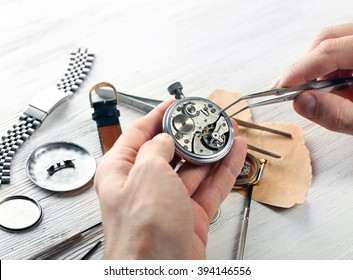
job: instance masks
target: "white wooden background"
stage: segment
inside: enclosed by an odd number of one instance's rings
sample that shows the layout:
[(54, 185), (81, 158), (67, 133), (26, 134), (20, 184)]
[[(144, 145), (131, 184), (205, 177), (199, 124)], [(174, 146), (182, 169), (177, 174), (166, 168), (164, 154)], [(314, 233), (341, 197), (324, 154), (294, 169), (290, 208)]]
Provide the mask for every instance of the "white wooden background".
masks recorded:
[[(42, 144), (53, 141), (71, 141), (86, 147), (99, 162), (101, 155), (95, 123), (91, 119), (91, 110), (88, 100), (88, 91), (96, 83), (104, 81), (112, 83), (121, 91), (141, 96), (162, 99), (168, 97), (166, 87), (175, 81), (181, 81), (187, 96), (206, 96), (217, 88), (249, 93), (267, 89), (286, 67), (305, 53), (322, 26), (353, 21), (353, 1), (255, 0), (251, 1), (229, 0), (154, 0), (150, 1), (136, 0), (64, 0), (58, 1), (36, 0), (0, 0), (0, 135), (5, 134), (39, 90), (52, 86), (62, 75), (67, 64), (69, 51), (81, 46), (87, 47), (97, 55), (92, 70), (80, 90), (51, 114), (37, 131), (22, 147), (14, 158), (11, 184), (0, 186), (0, 199), (17, 194), (27, 195), (39, 201), (43, 207), (44, 217), (41, 223), (30, 231), (17, 234), (0, 231), (0, 259), (26, 259), (62, 238), (69, 236), (72, 230), (82, 230), (100, 221), (99, 203), (91, 183), (83, 189), (66, 193), (55, 193), (41, 189), (30, 182), (25, 173), (25, 162), (31, 151)], [(312, 155), (313, 181), (304, 204), (288, 209), (273, 208), (253, 202), (245, 254), (245, 259), (353, 259), (353, 140), (351, 136), (330, 132), (315, 125), (295, 114), (290, 104), (258, 108), (252, 111), (256, 121), (290, 122), (303, 127), (307, 145)], [(209, 229), (208, 259), (231, 259), (235, 257), (244, 202), (244, 197), (232, 192), (223, 204), (221, 218)], [(92, 231), (57, 258), (79, 259), (97, 239), (102, 237), (100, 228)], [(143, 114), (120, 105), (123, 131)], [(92, 258), (103, 258), (103, 247)]]

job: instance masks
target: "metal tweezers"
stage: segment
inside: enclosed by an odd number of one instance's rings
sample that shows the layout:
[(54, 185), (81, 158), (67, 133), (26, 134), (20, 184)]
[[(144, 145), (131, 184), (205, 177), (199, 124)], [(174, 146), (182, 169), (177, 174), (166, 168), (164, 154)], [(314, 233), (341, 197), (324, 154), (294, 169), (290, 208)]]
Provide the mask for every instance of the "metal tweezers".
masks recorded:
[(243, 96), (239, 98), (221, 110), (222, 113), (234, 105), (243, 100), (258, 98), (269, 96), (274, 96), (278, 95), (279, 97), (274, 98), (247, 105), (229, 116), (230, 119), (237, 114), (247, 109), (255, 107), (261, 106), (289, 101), (293, 100), (300, 94), (305, 91), (310, 90), (315, 90), (339, 86), (339, 87), (332, 89), (337, 90), (342, 88), (352, 82), (353, 82), (353, 77), (342, 78), (330, 79), (326, 80), (314, 81), (297, 86), (287, 87), (270, 90), (251, 94)]
[[(147, 113), (154, 109), (154, 108), (163, 101), (131, 95), (121, 92), (117, 92), (118, 97), (118, 101), (125, 105), (129, 106), (140, 111)], [(250, 128), (257, 129), (261, 130), (280, 135), (286, 137), (290, 138), (292, 137), (290, 133), (270, 128), (262, 126), (256, 124), (233, 118), (238, 124), (238, 125)], [(253, 146), (248, 143), (248, 149), (276, 158), (280, 158), (281, 156), (272, 152)], [(97, 88), (96, 91), (97, 95), (106, 96), (108, 89), (102, 88)]]

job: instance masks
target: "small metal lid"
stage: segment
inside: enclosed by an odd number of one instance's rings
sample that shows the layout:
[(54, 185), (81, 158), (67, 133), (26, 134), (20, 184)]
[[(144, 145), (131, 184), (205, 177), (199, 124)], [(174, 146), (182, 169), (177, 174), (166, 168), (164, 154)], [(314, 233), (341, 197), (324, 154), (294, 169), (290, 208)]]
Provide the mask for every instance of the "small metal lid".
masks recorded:
[(0, 228), (7, 231), (19, 231), (27, 229), (37, 224), (41, 221), (43, 215), (42, 213), (42, 209), (39, 203), (29, 197), (23, 196), (17, 195), (19, 196), (12, 196), (6, 198), (0, 202)]
[(84, 148), (76, 144), (68, 142), (51, 142), (41, 146), (32, 152), (27, 161), (26, 168), (27, 173), (32, 182), (40, 187), (48, 190), (60, 192), (65, 191), (70, 191), (82, 187), (91, 180), (95, 173), (96, 167), (96, 162), (93, 156)]

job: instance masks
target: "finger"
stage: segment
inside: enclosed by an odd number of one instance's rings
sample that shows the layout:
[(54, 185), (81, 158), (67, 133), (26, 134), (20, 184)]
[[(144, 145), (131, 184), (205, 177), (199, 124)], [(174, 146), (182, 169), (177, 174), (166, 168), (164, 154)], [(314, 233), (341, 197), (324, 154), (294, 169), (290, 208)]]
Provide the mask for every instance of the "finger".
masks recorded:
[[(165, 133), (161, 133), (156, 136), (152, 139), (143, 144), (138, 153), (136, 159), (135, 163), (131, 169), (129, 176), (129, 180), (134, 182), (127, 182), (129, 186), (139, 186), (144, 185), (147, 187), (151, 186), (154, 187), (156, 180), (163, 180), (167, 180), (166, 185), (170, 184), (169, 179), (170, 181), (170, 176), (166, 174), (174, 174), (177, 179), (178, 177), (169, 164), (169, 162), (173, 159), (174, 155), (174, 144), (173, 140), (171, 136)], [(157, 183), (161, 183), (160, 181)]]
[(337, 95), (319, 91), (309, 91), (301, 94), (295, 99), (293, 105), (297, 113), (330, 130), (349, 134), (353, 135), (353, 103), (349, 100)]
[[(351, 101), (352, 103), (353, 101), (353, 84), (350, 84), (350, 85), (334, 91), (332, 91), (332, 95), (333, 94), (335, 94), (340, 97)], [(330, 92), (326, 94), (331, 94)]]
[(168, 99), (160, 104), (154, 109), (135, 123), (124, 132), (117, 141), (118, 145), (115, 146), (111, 149), (115, 150), (125, 146), (136, 151), (147, 141), (153, 138), (154, 136), (162, 131), (162, 121), (164, 113), (174, 100), (172, 99)]
[(207, 177), (211, 170), (212, 170), (213, 166), (212, 164), (202, 165), (197, 165), (189, 163), (184, 163), (180, 168), (178, 172), (179, 176), (182, 180), (187, 189), (189, 196), (191, 197), (197, 189), (202, 181)]
[[(135, 163), (131, 169), (129, 176), (124, 186), (131, 191), (129, 192), (137, 191), (141, 193), (141, 187), (143, 187), (143, 193), (148, 194), (153, 194), (158, 196), (167, 195), (175, 196), (175, 199), (181, 192), (187, 199), (187, 193), (178, 175), (174, 170), (170, 163), (174, 156), (175, 149), (174, 142), (171, 136), (165, 133), (160, 133), (151, 140), (142, 145), (137, 155)], [(161, 189), (157, 186), (162, 186), (162, 189)]]
[(329, 39), (322, 42), (320, 44), (287, 70), (282, 77), (281, 81), (278, 86), (280, 87), (300, 84), (319, 78), (339, 69), (353, 69), (353, 35), (334, 39)]
[[(120, 175), (127, 175), (132, 165), (135, 161), (136, 156), (138, 151), (143, 144), (154, 137), (154, 136), (162, 131), (162, 119), (165, 112), (172, 102), (172, 100), (168, 100), (163, 102), (154, 109), (149, 113), (136, 122), (123, 133), (113, 146), (104, 157), (103, 160), (113, 161), (112, 163), (116, 162), (116, 167), (117, 172), (120, 172)], [(124, 168), (120, 168), (124, 166), (118, 165), (120, 161), (126, 167)]]
[(143, 164), (147, 160), (151, 159), (162, 158), (165, 162), (169, 163), (173, 159), (174, 155), (175, 148), (174, 147), (174, 143), (172, 138), (169, 134), (165, 133), (160, 133), (153, 138), (149, 141), (142, 145), (136, 158), (135, 164)]
[(233, 148), (230, 152), (219, 164), (213, 172), (205, 181), (196, 191), (192, 197), (207, 213), (211, 221), (221, 203), (229, 193), (234, 183), (236, 178), (239, 174), (243, 166), (246, 154), (246, 144), (242, 138), (236, 136)]
[(310, 49), (310, 51), (316, 48), (319, 44), (325, 40), (343, 37), (351, 35), (353, 35), (353, 24), (351, 23), (347, 23), (349, 24), (344, 24), (329, 26), (322, 28), (317, 36)]
[(135, 123), (125, 131), (122, 134), (111, 149), (105, 154), (97, 168), (94, 185), (98, 194), (103, 187), (109, 192), (114, 192), (122, 186), (126, 179), (134, 163), (139, 148), (147, 141), (162, 130), (162, 120), (164, 113), (173, 101), (172, 99), (163, 102), (153, 110)]
[(352, 76), (353, 72), (352, 70), (344, 69), (345, 70), (339, 69), (337, 70), (332, 72), (328, 74), (324, 75), (321, 78), (320, 76), (320, 80), (334, 79), (337, 78), (343, 78)]

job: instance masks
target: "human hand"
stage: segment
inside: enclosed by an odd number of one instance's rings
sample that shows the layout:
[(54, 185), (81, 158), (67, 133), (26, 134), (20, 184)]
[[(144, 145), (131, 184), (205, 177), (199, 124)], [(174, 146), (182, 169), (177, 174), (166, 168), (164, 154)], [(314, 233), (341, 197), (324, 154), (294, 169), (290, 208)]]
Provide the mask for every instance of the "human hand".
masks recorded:
[[(188, 163), (184, 163), (177, 173), (170, 164), (174, 156), (174, 142), (168, 134), (162, 133), (162, 118), (171, 101), (166, 101), (160, 105), (125, 131), (107, 154), (102, 159), (97, 169), (94, 183), (100, 202), (103, 227), (105, 238), (105, 257), (111, 259), (204, 259), (206, 255), (206, 247), (209, 224), (221, 203), (229, 192), (243, 165), (246, 153), (246, 143), (236, 136), (233, 147), (227, 156), (217, 163), (208, 165), (199, 166)], [(236, 124), (234, 127), (237, 133)]]
[[(276, 87), (290, 86), (302, 84), (308, 81), (352, 76), (353, 68), (353, 24), (346, 24), (323, 28), (320, 32), (309, 51), (304, 57), (290, 67), (283, 75)], [(351, 86), (331, 93), (329, 93), (317, 90), (313, 90), (302, 93), (294, 100), (294, 109), (301, 115), (328, 129), (353, 135), (353, 87)]]

